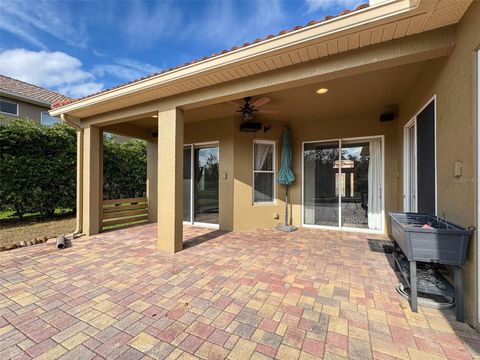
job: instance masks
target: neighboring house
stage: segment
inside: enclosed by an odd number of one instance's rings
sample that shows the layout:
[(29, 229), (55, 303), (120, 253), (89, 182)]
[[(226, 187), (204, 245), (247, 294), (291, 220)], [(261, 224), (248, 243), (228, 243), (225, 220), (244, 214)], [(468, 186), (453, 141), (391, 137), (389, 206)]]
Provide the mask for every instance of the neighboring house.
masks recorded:
[(56, 123), (60, 121), (57, 117), (50, 116), (48, 112), (51, 108), (51, 104), (60, 101), (65, 101), (71, 99), (63, 95), (44, 88), (2, 75), (0, 75), (0, 117), (3, 122), (12, 119), (21, 119), (28, 118), (42, 124), (49, 125)]
[[(284, 187), (275, 183), (280, 161), (281, 133), (287, 125), (292, 133), (293, 169), (297, 178), (290, 192), (292, 223), (298, 226), (338, 230), (338, 242), (346, 235), (339, 231), (359, 231), (385, 234), (389, 232), (388, 211), (432, 212), (464, 226), (479, 225), (479, 209), (478, 72), (480, 61), (480, 1), (436, 0), (371, 0), (369, 5), (264, 38), (80, 99), (62, 102), (54, 106), (51, 115), (61, 116), (78, 131), (79, 161), (77, 229), (90, 236), (102, 230), (102, 135), (104, 131), (133, 136), (148, 141), (148, 218), (158, 222), (158, 249), (173, 252), (182, 250), (182, 223), (187, 223), (233, 231), (257, 228), (274, 228), (284, 210)], [(466, 317), (472, 324), (479, 324), (479, 237), (475, 234), (464, 271)], [(262, 123), (258, 133), (245, 132), (245, 122), (230, 101), (242, 104), (245, 96), (252, 96), (251, 104), (268, 103), (269, 112), (253, 112), (253, 119)]]

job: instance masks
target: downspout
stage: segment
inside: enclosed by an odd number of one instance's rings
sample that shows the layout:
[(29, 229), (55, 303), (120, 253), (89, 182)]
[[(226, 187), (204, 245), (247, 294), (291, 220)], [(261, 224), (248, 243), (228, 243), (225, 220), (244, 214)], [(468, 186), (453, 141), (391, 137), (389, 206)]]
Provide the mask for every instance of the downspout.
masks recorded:
[(60, 116), (62, 120), (67, 124), (75, 128), (77, 137), (77, 162), (76, 185), (76, 227), (73, 233), (67, 236), (73, 238), (74, 238), (82, 234), (83, 218), (83, 132), (83, 128), (80, 122), (69, 118), (65, 114), (61, 114)]

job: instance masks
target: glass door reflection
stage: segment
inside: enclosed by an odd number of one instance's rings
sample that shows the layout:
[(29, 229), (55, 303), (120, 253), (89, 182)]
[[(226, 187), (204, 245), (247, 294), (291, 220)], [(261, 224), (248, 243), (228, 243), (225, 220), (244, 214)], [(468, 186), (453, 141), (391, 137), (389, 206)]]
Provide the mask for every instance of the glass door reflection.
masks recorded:
[(341, 190), (342, 188), (341, 211), (341, 226), (349, 228), (368, 228), (368, 212), (369, 170), (369, 161), (370, 157), (369, 146), (369, 142), (342, 142), (342, 161), (341, 165), (342, 179)]
[(188, 145), (184, 146), (183, 167), (183, 221), (188, 222), (192, 222), (191, 215), (191, 205), (192, 183), (192, 145)]
[(194, 172), (195, 176), (194, 197), (194, 222), (198, 223), (219, 224), (219, 146), (213, 147), (194, 148)]
[(304, 146), (304, 223), (310, 225), (318, 225), (339, 227), (339, 185), (340, 173), (338, 165), (339, 161), (339, 150), (340, 146), (339, 141), (329, 142), (307, 143)]
[(219, 146), (205, 146), (197, 147), (194, 145), (185, 145), (184, 150), (183, 181), (183, 221), (190, 223), (215, 225), (219, 224)]

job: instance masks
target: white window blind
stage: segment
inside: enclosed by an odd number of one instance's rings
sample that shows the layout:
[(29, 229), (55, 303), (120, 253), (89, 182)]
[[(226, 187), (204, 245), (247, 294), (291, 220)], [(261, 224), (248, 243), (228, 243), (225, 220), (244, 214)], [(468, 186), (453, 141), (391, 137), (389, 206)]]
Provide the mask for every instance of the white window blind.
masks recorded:
[(269, 203), (274, 201), (275, 195), (274, 187), (275, 189), (275, 146), (274, 142), (268, 141), (254, 141), (253, 187), (254, 191), (253, 198), (254, 203)]

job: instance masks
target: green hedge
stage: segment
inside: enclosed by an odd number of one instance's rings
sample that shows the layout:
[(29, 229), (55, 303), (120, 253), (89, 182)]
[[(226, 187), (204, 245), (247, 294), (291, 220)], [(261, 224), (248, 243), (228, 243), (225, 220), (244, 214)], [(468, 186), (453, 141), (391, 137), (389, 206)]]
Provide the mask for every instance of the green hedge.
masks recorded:
[(146, 142), (138, 140), (119, 141), (114, 137), (107, 136), (104, 140), (104, 199), (116, 199), (138, 197), (146, 196), (147, 155)]
[[(76, 137), (75, 130), (65, 124), (59, 124), (52, 126), (43, 126), (29, 120), (23, 119), (11, 121), (0, 127), (0, 210), (10, 209), (15, 211), (17, 215), (21, 217), (26, 213), (40, 213), (47, 216), (52, 216), (57, 208), (75, 208), (76, 160)], [(106, 137), (104, 141), (104, 198), (108, 199), (143, 196), (146, 188), (146, 144), (142, 141), (134, 140), (120, 142), (113, 138)]]

